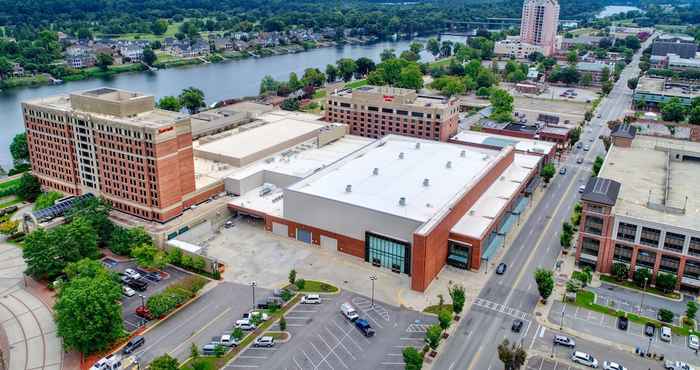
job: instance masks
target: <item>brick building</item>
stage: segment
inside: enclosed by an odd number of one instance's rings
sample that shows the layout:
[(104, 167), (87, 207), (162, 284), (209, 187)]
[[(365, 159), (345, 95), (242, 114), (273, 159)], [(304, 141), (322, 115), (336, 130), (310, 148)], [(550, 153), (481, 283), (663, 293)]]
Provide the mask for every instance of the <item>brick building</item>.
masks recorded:
[(100, 88), (92, 90), (22, 102), (22, 107), (29, 147), (33, 174), (37, 176), (43, 187), (73, 195), (91, 193), (102, 197), (111, 203), (115, 209), (149, 220), (164, 222), (181, 214), (184, 209), (223, 190), (223, 184), (196, 190), (195, 181), (190, 118), (183, 114), (156, 109), (154, 96), (109, 88)]
[[(538, 180), (538, 169), (545, 156), (518, 152), (511, 146), (495, 149), (439, 142), (396, 135), (390, 135), (361, 146), (335, 160), (311, 170), (304, 165), (309, 158), (295, 164), (294, 158), (284, 164), (287, 171), (299, 166), (309, 173), (298, 180), (279, 182), (279, 188), (271, 186), (254, 189), (228, 203), (231, 210), (262, 219), (268, 231), (322, 248), (353, 255), (375, 266), (410, 276), (412, 289), (423, 292), (446, 264), (467, 270), (477, 270), (503, 246), (510, 230), (519, 222)], [(338, 152), (348, 145), (347, 137), (336, 144), (329, 144), (329, 152)], [(265, 166), (277, 166), (278, 160), (263, 160)], [(264, 175), (273, 181), (280, 176), (267, 171)]]
[(337, 122), (349, 125), (351, 134), (373, 138), (379, 138), (389, 134), (396, 134), (433, 140), (446, 141), (458, 131), (459, 107), (456, 98), (420, 95), (413, 90), (397, 88), (386, 86), (364, 86), (354, 90), (346, 89), (330, 93), (325, 103), (325, 120), (331, 122)]
[(599, 176), (590, 179), (582, 195), (583, 207), (576, 259), (579, 264), (591, 266), (602, 273), (611, 273), (613, 263), (622, 263), (630, 268), (630, 279), (638, 268), (648, 268), (652, 273), (650, 284), (654, 284), (658, 273), (674, 274), (677, 278), (677, 287), (697, 293), (700, 289), (700, 219), (698, 215), (700, 194), (697, 189), (700, 154), (700, 144), (694, 142), (638, 135), (633, 127), (621, 124), (613, 132), (613, 143)]

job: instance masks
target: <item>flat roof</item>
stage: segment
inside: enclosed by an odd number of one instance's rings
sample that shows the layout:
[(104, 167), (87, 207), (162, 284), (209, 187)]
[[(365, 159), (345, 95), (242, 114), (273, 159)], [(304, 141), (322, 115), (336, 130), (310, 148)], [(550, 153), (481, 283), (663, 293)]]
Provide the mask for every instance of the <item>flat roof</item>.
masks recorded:
[(669, 79), (667, 84), (667, 78), (642, 76), (639, 80), (635, 93), (661, 94), (667, 96), (673, 96), (685, 98), (692, 98), (700, 96), (700, 90), (695, 88), (685, 89), (679, 86), (685, 85), (690, 86), (689, 84), (684, 84), (679, 82), (675, 82)]
[(548, 154), (556, 145), (556, 143), (526, 138), (521, 138), (475, 131), (462, 131), (451, 139), (462, 142), (494, 146), (500, 147), (513, 146), (519, 151), (526, 152), (532, 152), (544, 154)]
[[(393, 135), (389, 135), (289, 187), (289, 190), (354, 205), (421, 222), (427, 222), (456, 196), (472, 185), (502, 153), (502, 151), (478, 148)], [(346, 191), (347, 185), (351, 187), (350, 192)], [(399, 204), (402, 197), (406, 203)], [(376, 167), (377, 175), (373, 174)]]
[(268, 150), (289, 141), (312, 133), (319, 130), (326, 125), (322, 122), (313, 122), (302, 116), (288, 115), (280, 115), (275, 112), (271, 112), (262, 115), (258, 118), (268, 123), (248, 130), (242, 131), (196, 147), (196, 151), (213, 153), (219, 156), (240, 159)]
[[(619, 182), (621, 186), (614, 209), (615, 214), (662, 224), (694, 230), (700, 230), (700, 189), (697, 185), (700, 181), (700, 143), (687, 141), (637, 135), (629, 149), (613, 145), (608, 153), (599, 177)], [(680, 161), (675, 159), (676, 153), (693, 157), (693, 159)], [(672, 153), (673, 160), (669, 160), (668, 152)], [(663, 210), (663, 203), (666, 207), (666, 211)]]
[(480, 238), (496, 220), (498, 216), (503, 210), (513, 199), (518, 194), (518, 190), (528, 178), (530, 174), (537, 166), (541, 158), (535, 155), (516, 153), (514, 161), (509, 167), (505, 169), (501, 177), (490, 186), (482, 195), (479, 199), (460, 220), (456, 223), (450, 232), (475, 238)]

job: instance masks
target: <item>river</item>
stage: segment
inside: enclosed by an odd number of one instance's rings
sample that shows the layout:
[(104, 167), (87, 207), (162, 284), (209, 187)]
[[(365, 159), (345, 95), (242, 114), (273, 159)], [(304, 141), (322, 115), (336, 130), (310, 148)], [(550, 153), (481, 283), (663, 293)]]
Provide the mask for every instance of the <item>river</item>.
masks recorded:
[(596, 18), (603, 18), (611, 16), (622, 13), (633, 11), (641, 11), (639, 7), (629, 6), (609, 5), (604, 8), (601, 12), (596, 15)]
[[(11, 167), (11, 156), (8, 148), (13, 136), (24, 131), (20, 102), (27, 100), (104, 86), (139, 91), (154, 95), (158, 98), (167, 95), (177, 95), (182, 89), (192, 86), (199, 88), (204, 92), (208, 104), (222, 99), (258, 95), (260, 80), (267, 74), (278, 80), (286, 80), (291, 72), (296, 72), (300, 76), (306, 68), (315, 67), (325, 70), (325, 65), (334, 63), (341, 58), (353, 58), (368, 57), (378, 62), (381, 51), (388, 48), (396, 49), (397, 55), (403, 50), (407, 50), (411, 41), (403, 41), (395, 42), (382, 42), (369, 45), (353, 45), (315, 49), (300, 53), (274, 56), (256, 59), (252, 58), (213, 64), (207, 64), (160, 70), (156, 72), (144, 72), (123, 74), (104, 78), (70, 82), (60, 85), (32, 87), (11, 89), (0, 92), (0, 106), (2, 135), (0, 135), (0, 166), (7, 170)], [(433, 61), (432, 55), (424, 51), (421, 55), (421, 61)], [(464, 42), (464, 38), (456, 37), (442, 37), (447, 40)]]

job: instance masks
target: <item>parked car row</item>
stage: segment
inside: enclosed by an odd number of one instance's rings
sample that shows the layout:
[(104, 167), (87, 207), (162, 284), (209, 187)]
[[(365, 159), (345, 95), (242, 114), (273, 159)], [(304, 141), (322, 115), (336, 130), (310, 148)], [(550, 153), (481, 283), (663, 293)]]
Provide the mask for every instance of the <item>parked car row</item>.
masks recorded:
[[(590, 354), (580, 351), (573, 351), (570, 357), (572, 362), (593, 368), (598, 368), (599, 364), (598, 360)], [(575, 342), (572, 338), (562, 335), (555, 335), (553, 338), (553, 345), (559, 345), (573, 349), (577, 346)], [(624, 366), (617, 362), (611, 361), (603, 361), (603, 370), (628, 370)]]
[(341, 314), (350, 321), (354, 323), (357, 328), (362, 332), (365, 337), (370, 337), (374, 336), (375, 332), (367, 320), (360, 318), (357, 312), (351, 304), (346, 302), (341, 305)]

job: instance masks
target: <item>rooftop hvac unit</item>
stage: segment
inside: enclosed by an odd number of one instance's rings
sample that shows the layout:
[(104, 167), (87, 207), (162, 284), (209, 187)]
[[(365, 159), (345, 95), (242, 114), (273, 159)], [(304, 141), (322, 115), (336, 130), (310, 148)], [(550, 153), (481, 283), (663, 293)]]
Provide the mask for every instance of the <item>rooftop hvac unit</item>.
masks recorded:
[(421, 146), (420, 142), (416, 142), (415, 147), (415, 149), (420, 149), (421, 147)]
[(399, 205), (401, 206), (405, 206), (406, 204), (406, 198), (404, 197), (400, 197), (399, 200)]
[(352, 185), (348, 184), (347, 186), (346, 184), (345, 192), (347, 193), (351, 193), (352, 191)]
[(463, 149), (460, 153), (460, 157), (464, 158), (465, 156), (466, 158), (466, 151), (464, 150)]
[(400, 159), (404, 159), (404, 153), (402, 152), (400, 152), (398, 158)]
[(428, 178), (425, 178), (423, 181), (423, 185), (424, 187), (428, 187), (430, 184), (430, 182)]
[(452, 168), (452, 163), (451, 161), (447, 161), (446, 166), (447, 170), (448, 169)]
[(377, 175), (379, 174), (379, 170), (378, 168), (374, 168), (372, 174), (376, 176)]

